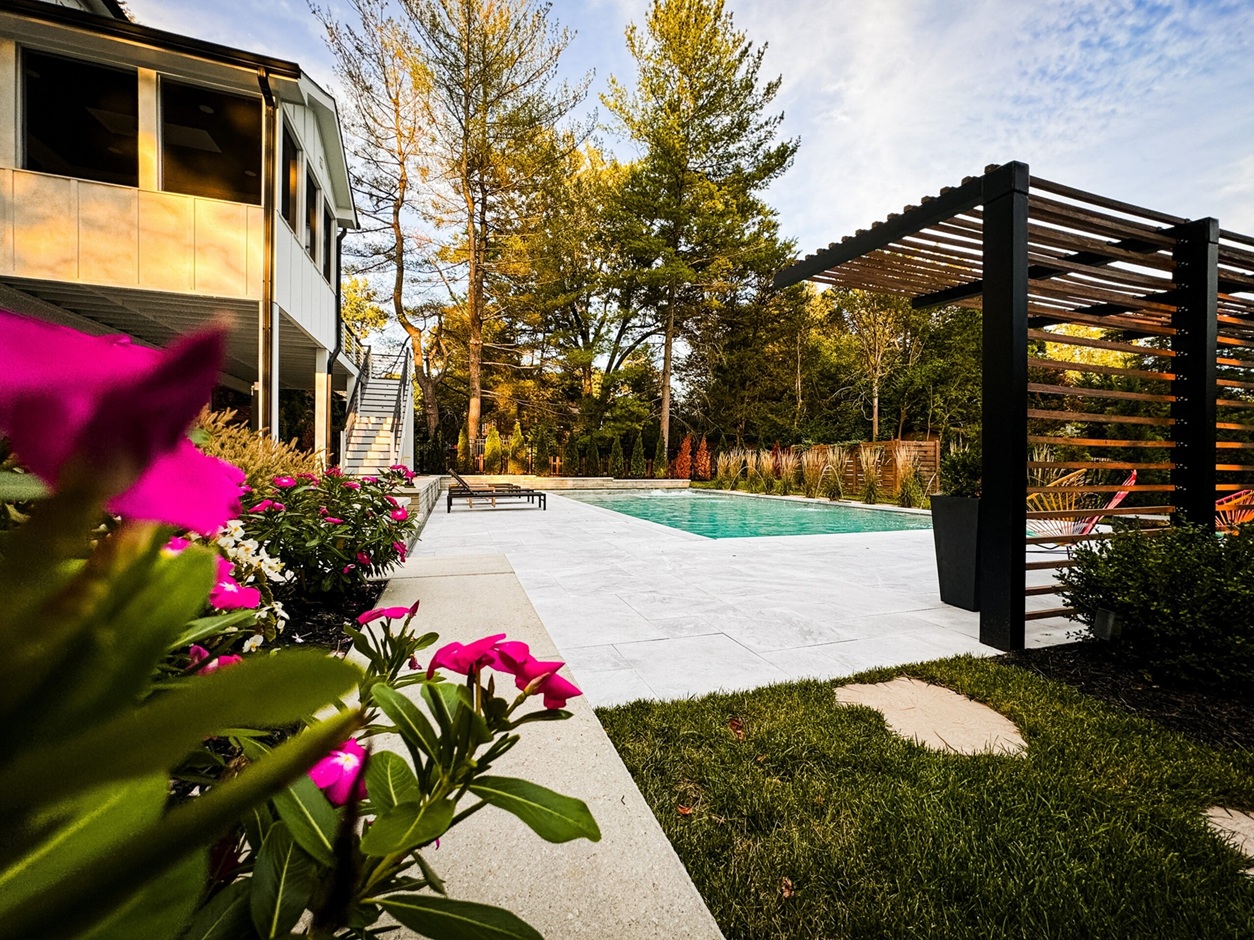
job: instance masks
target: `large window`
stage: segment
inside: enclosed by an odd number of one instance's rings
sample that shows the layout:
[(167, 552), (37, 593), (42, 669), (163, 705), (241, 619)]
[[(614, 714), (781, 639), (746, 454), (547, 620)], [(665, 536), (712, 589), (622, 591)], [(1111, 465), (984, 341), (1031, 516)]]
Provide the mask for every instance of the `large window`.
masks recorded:
[(163, 79), (161, 86), (162, 188), (167, 191), (253, 204), (261, 202), (262, 107), (260, 99), (232, 94)]
[(24, 167), (36, 171), (130, 186), (138, 186), (138, 81), (137, 72), (110, 68), (24, 49), (22, 56), (23, 65)]
[(335, 236), (335, 218), (328, 206), (323, 208), (323, 228), (322, 237), (323, 249), (322, 266), (323, 276), (328, 282), (332, 282), (334, 268)]
[(299, 232), (299, 217), (298, 189), (300, 177), (300, 151), (294, 139), (285, 127), (282, 138), (283, 187), (281, 193), (281, 213), (294, 233)]
[(310, 258), (316, 261), (319, 245), (318, 232), (322, 204), (320, 191), (312, 174), (308, 174), (306, 182), (305, 219), (305, 245)]

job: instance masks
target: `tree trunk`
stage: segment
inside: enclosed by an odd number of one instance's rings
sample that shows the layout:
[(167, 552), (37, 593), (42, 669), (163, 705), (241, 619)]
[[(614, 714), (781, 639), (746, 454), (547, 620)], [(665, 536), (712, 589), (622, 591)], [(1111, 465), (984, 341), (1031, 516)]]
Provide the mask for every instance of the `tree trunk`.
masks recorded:
[(879, 384), (878, 380), (874, 380), (872, 384), (872, 397), (873, 401), (872, 420), (872, 441), (878, 441), (879, 405)]
[(483, 340), (482, 336), (483, 280), (483, 247), (480, 242), (480, 229), (476, 219), (477, 211), (469, 187), (470, 182), (467, 173), (465, 195), (467, 207), (467, 232), (469, 252), (468, 287), (468, 372), (469, 394), (467, 417), (468, 436), (472, 444), (479, 438), (482, 402), (481, 371)]
[(664, 342), (664, 355), (662, 379), (660, 428), (665, 452), (669, 455), (669, 424), (671, 397), (671, 382), (673, 339), (675, 320), (674, 310), (675, 304), (675, 286), (673, 281), (668, 288), (667, 321)]

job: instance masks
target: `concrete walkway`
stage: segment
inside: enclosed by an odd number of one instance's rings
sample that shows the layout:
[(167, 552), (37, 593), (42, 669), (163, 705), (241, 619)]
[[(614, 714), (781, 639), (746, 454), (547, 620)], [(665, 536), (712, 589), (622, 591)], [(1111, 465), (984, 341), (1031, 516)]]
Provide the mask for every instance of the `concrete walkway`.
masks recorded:
[[(427, 569), (430, 559), (498, 552), (507, 558), (561, 655), (594, 705), (613, 705), (641, 698), (666, 699), (753, 687), (804, 677), (840, 678), (866, 669), (969, 653), (994, 656), (998, 651), (978, 643), (978, 615), (940, 603), (930, 530), (712, 540), (551, 494), (546, 512), (522, 505), (492, 509), (455, 506), (450, 515), (438, 504), (400, 577)], [(1028, 623), (1030, 647), (1062, 642), (1076, 625), (1055, 619)]]
[[(549, 938), (643, 940), (665, 937), (722, 940), (721, 932), (584, 697), (569, 700), (570, 720), (524, 725), (519, 744), (494, 765), (494, 772), (523, 778), (586, 801), (603, 835), (597, 843), (580, 840), (558, 845), (546, 843), (510, 814), (489, 807), (464, 821), (442, 839), (440, 848), (423, 853), (455, 898), (500, 906), (512, 911)], [(529, 644), (533, 655), (550, 661), (559, 655), (507, 561), (501, 554), (416, 559), (390, 581), (379, 606), (407, 606), (422, 599), (416, 629), (438, 631), (441, 645), (451, 641), (467, 642), (498, 631)], [(418, 702), (418, 686), (407, 691)]]

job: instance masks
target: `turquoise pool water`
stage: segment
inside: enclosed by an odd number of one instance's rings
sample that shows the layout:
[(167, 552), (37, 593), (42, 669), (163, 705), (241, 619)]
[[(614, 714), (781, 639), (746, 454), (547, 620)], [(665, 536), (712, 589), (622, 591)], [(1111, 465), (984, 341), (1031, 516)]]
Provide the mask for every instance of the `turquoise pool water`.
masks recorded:
[(846, 505), (769, 499), (694, 491), (629, 491), (568, 491), (561, 494), (579, 501), (711, 538), (876, 532), (931, 528), (930, 516), (850, 507)]

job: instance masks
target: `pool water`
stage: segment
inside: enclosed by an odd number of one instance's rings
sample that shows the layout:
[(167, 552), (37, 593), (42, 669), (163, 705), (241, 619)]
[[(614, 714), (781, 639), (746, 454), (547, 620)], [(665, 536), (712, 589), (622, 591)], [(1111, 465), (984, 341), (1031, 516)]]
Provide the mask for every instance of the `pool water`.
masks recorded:
[(561, 494), (578, 501), (608, 509), (710, 538), (721, 538), (877, 532), (932, 528), (930, 515), (857, 508), (842, 504), (769, 499), (688, 490), (650, 491), (568, 491)]

